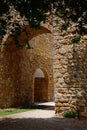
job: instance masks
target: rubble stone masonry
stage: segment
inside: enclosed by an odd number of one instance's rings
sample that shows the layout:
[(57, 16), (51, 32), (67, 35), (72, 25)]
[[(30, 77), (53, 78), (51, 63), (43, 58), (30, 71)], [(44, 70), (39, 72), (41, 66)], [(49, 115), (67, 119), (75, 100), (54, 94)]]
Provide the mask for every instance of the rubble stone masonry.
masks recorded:
[(78, 43), (73, 43), (71, 42), (74, 35), (73, 30), (73, 25), (69, 27), (67, 31), (61, 31), (61, 25), (62, 21), (60, 21), (59, 24), (53, 23), (53, 28), (54, 26), (53, 33), (54, 38), (53, 55), (54, 53), (53, 60), (53, 70), (54, 84), (55, 102), (55, 109), (56, 113), (60, 113), (66, 111), (81, 110), (87, 107), (87, 36), (82, 36), (81, 41)]
[[(74, 30), (73, 24), (69, 27), (67, 31), (61, 31), (61, 26), (62, 22), (63, 21), (59, 20), (59, 24), (57, 24), (54, 19), (53, 26), (53, 28), (49, 28), (52, 32), (52, 34), (45, 33), (35, 37), (30, 40), (30, 45), (31, 45), (33, 49), (27, 50), (24, 46), (24, 48), (20, 50), (14, 49), (13, 50), (9, 49), (4, 49), (3, 53), (0, 54), (0, 107), (11, 107), (25, 105), (34, 103), (35, 100), (44, 101), (53, 101), (54, 98), (55, 100), (55, 109), (56, 113), (60, 113), (66, 111), (77, 110), (81, 110), (87, 107), (87, 37), (86, 35), (81, 37), (81, 41), (77, 43), (72, 43), (71, 41), (75, 33)], [(43, 72), (45, 76), (45, 79), (35, 79), (34, 76), (35, 72), (39, 67)], [(43, 91), (41, 91), (41, 87), (37, 86), (41, 84), (42, 81), (42, 86), (44, 87)], [(21, 40), (20, 42), (25, 42)], [(36, 87), (38, 89), (35, 89), (35, 85)], [(40, 94), (39, 98), (37, 95), (39, 95)], [(47, 87), (45, 85), (46, 83)], [(33, 33), (32, 36), (33, 38)], [(23, 35), (22, 38), (23, 40)]]
[[(42, 89), (39, 85), (38, 87), (43, 94), (45, 92), (44, 98), (43, 96), (41, 100), (39, 95), (39, 100), (44, 101), (44, 99), (47, 101), (52, 101), (53, 99), (53, 69), (52, 62), (53, 64), (52, 57), (52, 51), (51, 38), (51, 34), (46, 33), (48, 34), (43, 34), (33, 38), (30, 40), (30, 44), (33, 49), (26, 49), (26, 47), (25, 47), (22, 49), (18, 49), (14, 47), (13, 46), (13, 40), (9, 41), (11, 46), (12, 47), (4, 48), (4, 49), (2, 53), (0, 55), (1, 56), (0, 59), (0, 108), (16, 107), (20, 106), (24, 106), (33, 104), (35, 102), (35, 98), (33, 98), (37, 96), (35, 94), (34, 87), (37, 85), (34, 85), (35, 81), (35, 76), (34, 78), (35, 71), (39, 68), (42, 70), (45, 76), (45, 80), (47, 80), (47, 86), (42, 85), (46, 88), (41, 91), (41, 89)], [(38, 94), (39, 90), (38, 91), (36, 94)], [(19, 41), (22, 42), (24, 41)], [(40, 83), (40, 78), (39, 81)], [(49, 39), (51, 40), (48, 40)]]

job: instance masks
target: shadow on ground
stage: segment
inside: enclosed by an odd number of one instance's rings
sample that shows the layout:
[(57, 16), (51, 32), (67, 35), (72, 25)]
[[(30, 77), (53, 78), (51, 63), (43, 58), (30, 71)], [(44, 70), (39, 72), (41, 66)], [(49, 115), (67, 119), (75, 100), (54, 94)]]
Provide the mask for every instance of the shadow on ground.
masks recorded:
[(5, 118), (0, 121), (0, 130), (87, 130), (87, 122), (86, 120), (70, 119), (62, 118), (54, 117), (52, 118), (22, 118), (18, 119), (17, 117), (17, 119)]
[[(0, 119), (0, 130), (87, 130), (87, 120), (83, 119), (76, 119), (70, 118), (72, 119), (66, 118), (61, 118), (57, 116), (55, 116), (54, 110), (54, 106), (40, 104), (35, 106), (34, 105), (34, 110), (23, 113), (21, 113), (5, 117)], [(38, 110), (37, 108), (38, 106)]]

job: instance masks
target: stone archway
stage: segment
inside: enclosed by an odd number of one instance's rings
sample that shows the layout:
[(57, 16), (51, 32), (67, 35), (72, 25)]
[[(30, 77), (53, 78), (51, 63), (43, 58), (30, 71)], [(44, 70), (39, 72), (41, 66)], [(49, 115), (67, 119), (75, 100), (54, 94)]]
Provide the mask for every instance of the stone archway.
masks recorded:
[(47, 73), (43, 71), (43, 70), (39, 68), (40, 69), (37, 69), (34, 75), (34, 102), (47, 102), (48, 100), (48, 78)]
[[(53, 79), (52, 74), (53, 76), (52, 67), (52, 54), (51, 33), (49, 30), (44, 27), (42, 27), (38, 30), (31, 30), (27, 25), (26, 28), (26, 32), (27, 32), (29, 37), (26, 36), (25, 32), (21, 32), (20, 36), (18, 38), (19, 43), (24, 46), (20, 50), (16, 48), (14, 43), (13, 36), (8, 36), (6, 43), (8, 44), (8, 48), (5, 48), (4, 46), (2, 53), (2, 58), (0, 64), (1, 69), (0, 71), (0, 75), (2, 78), (2, 80), (0, 80), (1, 90), (3, 94), (4, 95), (0, 94), (1, 98), (0, 103), (0, 107), (4, 107), (2, 108), (9, 107), (13, 107), (27, 105), (27, 104), (30, 105), (34, 103), (34, 78), (33, 78), (35, 70), (39, 67), (43, 68), (47, 69), (45, 71), (42, 69), (43, 72), (45, 76), (45, 80), (47, 81), (46, 92), (46, 97), (44, 94), (45, 99), (41, 97), (41, 101), (52, 101), (53, 97)], [(33, 49), (27, 50), (25, 46), (25, 41), (28, 40), (30, 41), (28, 42), (32, 44), (30, 45), (35, 45)], [(41, 50), (41, 54), (40, 52)]]

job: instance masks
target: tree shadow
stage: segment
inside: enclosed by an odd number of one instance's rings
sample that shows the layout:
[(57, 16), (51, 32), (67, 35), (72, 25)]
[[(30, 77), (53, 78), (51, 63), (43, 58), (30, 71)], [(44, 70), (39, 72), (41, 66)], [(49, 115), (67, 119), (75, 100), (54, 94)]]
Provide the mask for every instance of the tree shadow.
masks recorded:
[(75, 43), (73, 44), (73, 48), (72, 55), (73, 59), (70, 60), (68, 56), (68, 69), (67, 67), (69, 75), (68, 86), (68, 91), (69, 91), (73, 92), (71, 94), (70, 100), (74, 102), (73, 106), (76, 106), (75, 110), (76, 108), (78, 112), (79, 113), (77, 114), (81, 114), (79, 112), (82, 111), (83, 111), (83, 109), (87, 107), (87, 45), (86, 40), (83, 44), (82, 42), (80, 43)]
[[(30, 117), (26, 118), (21, 118), (22, 117), (18, 118), (14, 118), (16, 119), (10, 118), (4, 118), (0, 120), (0, 130), (84, 130), (82, 129), (87, 130), (87, 121), (82, 120), (84, 121), (82, 121), (77, 119), (61, 118), (56, 117), (48, 118), (50, 117), (46, 118), (42, 117), (43, 118), (38, 117), (32, 118), (34, 117), (30, 118), (32, 117), (28, 118)], [(27, 114), (29, 114), (28, 112)], [(38, 114), (39, 116), (39, 113)]]

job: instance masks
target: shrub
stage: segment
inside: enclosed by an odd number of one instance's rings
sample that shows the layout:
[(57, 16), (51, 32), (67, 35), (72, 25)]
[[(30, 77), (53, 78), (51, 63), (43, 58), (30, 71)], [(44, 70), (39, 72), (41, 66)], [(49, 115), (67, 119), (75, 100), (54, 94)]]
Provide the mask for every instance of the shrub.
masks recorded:
[(63, 116), (69, 118), (73, 118), (78, 117), (78, 113), (75, 111), (65, 111), (63, 114)]

